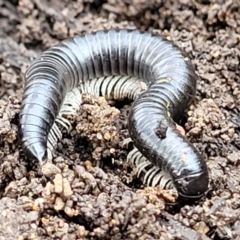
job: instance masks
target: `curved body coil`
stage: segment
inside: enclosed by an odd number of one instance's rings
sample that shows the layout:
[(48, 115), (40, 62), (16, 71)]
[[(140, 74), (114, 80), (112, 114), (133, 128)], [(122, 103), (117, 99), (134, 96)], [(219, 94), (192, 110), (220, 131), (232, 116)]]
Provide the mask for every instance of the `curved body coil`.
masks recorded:
[(92, 79), (111, 75), (134, 76), (143, 80), (148, 86), (147, 90), (140, 94), (134, 102), (129, 117), (129, 132), (134, 144), (144, 157), (163, 170), (169, 173), (176, 188), (181, 196), (189, 198), (200, 197), (207, 190), (208, 182), (208, 173), (206, 164), (203, 158), (191, 144), (176, 130), (174, 121), (180, 117), (190, 101), (195, 94), (197, 77), (193, 66), (188, 58), (177, 46), (163, 38), (147, 32), (141, 32), (137, 30), (123, 30), (116, 30), (98, 31), (74, 37), (59, 44), (42, 53), (29, 67), (25, 76), (25, 88), (22, 105), (19, 117), (20, 137), (23, 149), (28, 157), (43, 161), (46, 155), (47, 141), (49, 132), (54, 123), (66, 96), (71, 90)]

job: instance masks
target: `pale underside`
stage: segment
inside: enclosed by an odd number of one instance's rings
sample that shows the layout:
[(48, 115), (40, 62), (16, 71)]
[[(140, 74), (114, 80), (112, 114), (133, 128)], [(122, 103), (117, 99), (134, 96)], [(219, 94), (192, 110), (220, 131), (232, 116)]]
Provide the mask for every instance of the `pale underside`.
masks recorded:
[[(134, 100), (144, 91), (148, 88), (141, 80), (134, 77), (122, 76), (111, 76), (109, 77), (103, 77), (91, 80), (83, 84), (69, 92), (66, 97), (63, 104), (61, 109), (52, 127), (48, 136), (47, 149), (48, 159), (52, 160), (54, 151), (58, 142), (62, 139), (62, 135), (61, 128), (65, 128), (69, 133), (72, 129), (71, 124), (64, 116), (69, 115), (76, 115), (81, 105), (82, 101), (82, 94), (89, 94), (97, 96), (102, 96), (108, 99), (113, 99), (118, 100), (126, 98)], [(154, 187), (158, 186), (163, 189), (172, 189), (173, 187), (171, 179), (168, 173), (164, 172), (163, 170), (156, 166), (155, 166), (149, 161), (134, 147), (134, 149), (128, 154), (127, 159), (129, 164), (136, 169), (138, 178), (141, 174), (144, 185), (145, 184)]]

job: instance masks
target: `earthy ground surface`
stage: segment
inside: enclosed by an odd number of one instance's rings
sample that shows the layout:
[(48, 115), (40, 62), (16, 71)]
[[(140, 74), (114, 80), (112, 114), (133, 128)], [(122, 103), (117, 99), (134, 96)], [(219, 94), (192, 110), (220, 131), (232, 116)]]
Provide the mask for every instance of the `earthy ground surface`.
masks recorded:
[[(240, 127), (239, 123), (240, 103), (240, 0), (168, 0), (110, 0), (106, 1), (95, 0), (0, 0), (0, 157), (1, 161), (0, 168), (0, 239), (161, 239), (240, 239)], [(199, 77), (197, 99), (187, 113), (188, 119), (184, 125), (188, 137), (206, 157), (210, 175), (209, 192), (200, 202), (192, 206), (184, 206), (180, 209), (170, 209), (164, 200), (171, 198), (171, 193), (143, 187), (140, 180), (135, 179), (126, 163), (127, 147), (122, 147), (122, 141), (128, 136), (126, 122), (129, 106), (118, 109), (102, 98), (85, 96), (83, 105), (78, 117), (72, 119), (73, 131), (69, 134), (65, 134), (63, 141), (59, 144), (53, 164), (47, 164), (41, 174), (36, 163), (29, 162), (18, 146), (18, 114), (22, 95), (23, 75), (31, 60), (43, 50), (66, 38), (82, 32), (111, 27), (128, 27), (161, 32), (173, 40), (188, 53), (196, 67)], [(95, 167), (96, 161), (100, 168)]]

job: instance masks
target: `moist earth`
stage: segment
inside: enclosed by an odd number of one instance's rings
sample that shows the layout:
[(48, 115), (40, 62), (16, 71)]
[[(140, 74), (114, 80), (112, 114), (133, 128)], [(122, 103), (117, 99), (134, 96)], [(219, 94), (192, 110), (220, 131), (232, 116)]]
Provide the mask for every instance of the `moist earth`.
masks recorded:
[[(183, 0), (177, 1), (151, 0), (147, 1), (137, 0), (75, 0), (0, 0), (0, 160), (0, 240), (49, 239), (187, 239), (240, 239), (240, 127), (239, 123), (240, 105), (240, 0)], [(27, 159), (18, 144), (18, 119), (24, 84), (24, 74), (31, 61), (44, 50), (62, 40), (84, 32), (100, 29), (108, 29), (115, 27), (121, 28), (125, 27), (157, 32), (172, 40), (187, 52), (195, 66), (199, 77), (196, 97), (187, 110), (180, 124), (185, 128), (187, 137), (205, 157), (209, 169), (210, 179), (209, 189), (205, 197), (199, 202), (192, 205), (185, 205), (178, 208), (174, 207), (174, 192), (144, 186), (125, 159), (132, 147), (132, 143), (126, 144), (128, 136), (127, 125), (127, 118), (131, 102), (125, 101), (120, 102), (108, 101), (101, 97), (83, 95), (83, 103), (77, 116), (68, 116), (73, 126), (71, 133), (63, 132), (63, 139), (59, 143), (52, 163), (48, 163), (40, 170), (38, 163)]]

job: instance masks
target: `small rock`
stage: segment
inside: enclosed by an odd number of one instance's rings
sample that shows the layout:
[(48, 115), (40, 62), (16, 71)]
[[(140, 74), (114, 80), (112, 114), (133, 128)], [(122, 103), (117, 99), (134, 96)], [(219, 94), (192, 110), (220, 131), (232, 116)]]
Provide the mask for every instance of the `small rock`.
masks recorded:
[(61, 170), (55, 165), (51, 163), (47, 162), (47, 163), (43, 165), (41, 169), (44, 176), (49, 177), (51, 177), (57, 174), (57, 173), (61, 173)]
[(78, 233), (79, 237), (84, 237), (86, 235), (86, 231), (84, 226), (79, 226), (78, 229)]
[(56, 174), (56, 175), (53, 181), (54, 181), (55, 193), (62, 193), (63, 191), (63, 179), (61, 174)]
[(102, 134), (101, 133), (97, 133), (97, 137), (100, 141), (102, 138)]
[(68, 197), (72, 196), (73, 192), (71, 188), (71, 186), (68, 180), (64, 178), (63, 181), (63, 196), (67, 198), (70, 198)]
[(54, 208), (56, 211), (59, 211), (64, 209), (65, 204), (63, 200), (61, 199), (63, 198), (57, 197), (55, 201)]
[(64, 211), (69, 217), (73, 217), (74, 215), (74, 213), (70, 207), (66, 206), (65, 205)]
[(196, 231), (200, 233), (205, 234), (210, 230), (206, 224), (204, 224), (206, 223), (202, 221), (197, 223), (192, 227), (196, 230)]
[(106, 140), (110, 140), (111, 138), (111, 136), (109, 132), (106, 132), (104, 135), (104, 139)]

